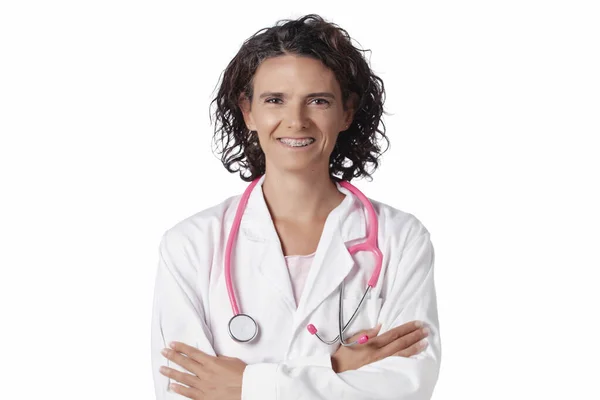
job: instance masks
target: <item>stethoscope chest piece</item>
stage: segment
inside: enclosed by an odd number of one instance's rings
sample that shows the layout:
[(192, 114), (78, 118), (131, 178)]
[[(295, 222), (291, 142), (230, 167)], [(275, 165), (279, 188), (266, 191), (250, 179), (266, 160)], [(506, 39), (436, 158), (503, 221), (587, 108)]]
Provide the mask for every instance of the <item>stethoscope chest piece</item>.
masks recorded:
[(228, 327), (229, 334), (231, 338), (238, 342), (248, 342), (252, 340), (257, 336), (258, 330), (258, 326), (253, 318), (245, 314), (237, 314), (230, 319)]

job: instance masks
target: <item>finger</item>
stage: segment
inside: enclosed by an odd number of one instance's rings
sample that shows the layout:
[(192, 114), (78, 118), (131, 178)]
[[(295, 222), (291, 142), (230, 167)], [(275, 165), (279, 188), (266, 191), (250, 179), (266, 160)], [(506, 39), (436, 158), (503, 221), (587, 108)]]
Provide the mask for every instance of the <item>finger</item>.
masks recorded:
[(192, 399), (201, 399), (203, 395), (203, 393), (197, 389), (193, 388), (189, 388), (185, 386), (174, 383), (170, 383), (169, 388), (170, 390), (183, 396)]
[(169, 349), (164, 349), (162, 353), (165, 358), (187, 370), (188, 371), (198, 375), (202, 365), (195, 360), (183, 354), (182, 354), (175, 350)]
[(377, 326), (371, 329), (372, 337), (373, 337), (377, 336), (381, 329), (382, 325), (382, 323), (379, 323)]
[(399, 338), (385, 346), (379, 349), (379, 357), (385, 357), (395, 354), (395, 353), (406, 349), (428, 336), (428, 332), (425, 327), (424, 329), (419, 329), (412, 332)]
[(194, 347), (181, 342), (174, 341), (170, 343), (170, 348), (178, 352), (186, 355), (197, 362), (201, 364), (210, 361), (211, 356), (205, 353)]
[(369, 341), (375, 346), (381, 348), (387, 345), (408, 334), (417, 330), (422, 326), (422, 322), (418, 321), (412, 321), (399, 326), (394, 328), (380, 335), (372, 341)]
[(406, 357), (410, 357), (419, 353), (423, 351), (427, 348), (429, 343), (426, 339), (424, 339), (407, 348), (394, 354), (395, 356)]
[(368, 336), (369, 340), (374, 337), (378, 334), (381, 328), (382, 324), (380, 322), (376, 327), (366, 330), (361, 331), (357, 333), (351, 337), (344, 340), (351, 342), (356, 341), (361, 337), (364, 335)]
[(200, 388), (200, 381), (197, 376), (176, 370), (168, 367), (162, 366), (159, 370), (160, 373), (165, 376), (180, 383), (182, 383), (190, 387), (198, 389)]

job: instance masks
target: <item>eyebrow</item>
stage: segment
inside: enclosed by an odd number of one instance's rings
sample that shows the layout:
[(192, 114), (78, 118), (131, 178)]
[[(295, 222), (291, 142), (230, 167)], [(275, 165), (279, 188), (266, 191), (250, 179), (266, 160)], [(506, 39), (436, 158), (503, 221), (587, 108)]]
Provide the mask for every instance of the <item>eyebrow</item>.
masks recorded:
[[(314, 93), (310, 93), (305, 96), (308, 97), (325, 97), (335, 99), (335, 97), (333, 93), (327, 92), (316, 92)], [(285, 97), (285, 94), (281, 92), (263, 92), (259, 97), (259, 99), (263, 99), (263, 98), (271, 96), (278, 97)]]

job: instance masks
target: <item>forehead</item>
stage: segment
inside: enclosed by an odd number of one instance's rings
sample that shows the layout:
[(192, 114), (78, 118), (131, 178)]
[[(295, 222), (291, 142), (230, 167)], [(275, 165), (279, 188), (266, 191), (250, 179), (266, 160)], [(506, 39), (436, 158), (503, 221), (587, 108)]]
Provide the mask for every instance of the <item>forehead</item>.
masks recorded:
[(254, 90), (275, 90), (284, 92), (293, 90), (320, 91), (325, 89), (332, 90), (339, 90), (339, 86), (332, 70), (328, 68), (319, 60), (305, 56), (284, 55), (270, 58), (263, 61), (256, 70), (254, 78)]

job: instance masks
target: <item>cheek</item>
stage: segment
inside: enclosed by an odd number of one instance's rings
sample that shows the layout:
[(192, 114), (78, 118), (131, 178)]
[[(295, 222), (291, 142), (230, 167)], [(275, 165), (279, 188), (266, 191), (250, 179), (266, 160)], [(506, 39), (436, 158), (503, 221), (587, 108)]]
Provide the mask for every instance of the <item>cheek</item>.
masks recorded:
[(277, 126), (281, 121), (281, 117), (277, 113), (273, 112), (268, 113), (258, 113), (255, 117), (255, 122), (258, 127), (267, 132), (271, 130)]
[(336, 142), (338, 139), (340, 133), (335, 130), (335, 127), (332, 127), (333, 130), (330, 130), (327, 134), (327, 146), (331, 148), (333, 148), (334, 147)]
[(337, 120), (328, 119), (323, 121), (319, 124), (319, 128), (322, 133), (326, 136), (328, 142), (334, 142), (336, 141), (341, 128)]

